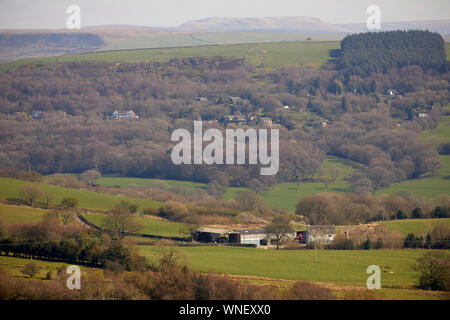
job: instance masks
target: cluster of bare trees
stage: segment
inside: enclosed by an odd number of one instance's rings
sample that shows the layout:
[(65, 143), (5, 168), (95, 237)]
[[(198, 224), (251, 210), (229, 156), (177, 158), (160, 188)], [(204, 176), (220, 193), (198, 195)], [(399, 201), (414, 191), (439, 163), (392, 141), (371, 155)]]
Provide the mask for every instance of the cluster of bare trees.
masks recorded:
[[(306, 221), (312, 224), (323, 224), (346, 225), (394, 219), (419, 218), (433, 218), (446, 217), (448, 212), (450, 212), (450, 197), (446, 195), (442, 195), (432, 199), (428, 199), (412, 196), (407, 194), (403, 195), (385, 195), (376, 197), (370, 194), (362, 195), (351, 193), (340, 194), (334, 193), (320, 193), (306, 196), (297, 203), (296, 209), (296, 213), (304, 217)], [(436, 210), (446, 215), (436, 216)]]
[[(0, 139), (7, 142), (0, 145), (0, 165), (35, 170), (41, 173), (70, 172), (80, 173), (87, 170), (131, 176), (192, 180), (212, 183), (208, 191), (219, 198), (225, 186), (252, 186), (256, 189), (283, 181), (298, 181), (313, 178), (326, 154), (332, 154), (361, 163), (369, 169), (363, 174), (374, 189), (387, 186), (391, 183), (434, 171), (439, 165), (436, 153), (417, 139), (417, 131), (436, 126), (439, 118), (440, 106), (445, 105), (449, 99), (448, 83), (449, 73), (424, 72), (416, 65), (363, 76), (344, 76), (330, 66), (318, 70), (310, 68), (286, 67), (255, 71), (235, 59), (215, 58), (194, 58), (190, 59), (175, 59), (166, 63), (123, 63), (119, 65), (99, 62), (79, 62), (58, 64), (50, 67), (24, 68), (0, 76)], [(260, 178), (256, 166), (172, 166), (167, 150), (171, 148), (170, 134), (176, 127), (190, 128), (193, 120), (218, 120), (229, 113), (233, 114), (270, 116), (280, 124), (280, 171), (276, 177)], [(301, 124), (283, 111), (282, 105), (289, 105), (291, 111), (314, 112), (331, 123), (325, 128), (313, 128), (306, 122)], [(141, 118), (137, 121), (123, 121), (105, 120), (103, 115), (115, 109), (134, 110)], [(394, 129), (393, 118), (412, 120), (411, 124), (401, 130)], [(84, 183), (90, 186), (98, 173), (91, 171), (82, 177)], [(429, 110), (429, 118), (417, 119), (417, 110)], [(33, 120), (32, 111), (43, 111)], [(218, 122), (207, 125), (225, 129)], [(388, 90), (395, 91), (395, 97), (385, 94)], [(222, 172), (228, 179), (218, 178)], [(231, 95), (241, 98), (232, 101)]]

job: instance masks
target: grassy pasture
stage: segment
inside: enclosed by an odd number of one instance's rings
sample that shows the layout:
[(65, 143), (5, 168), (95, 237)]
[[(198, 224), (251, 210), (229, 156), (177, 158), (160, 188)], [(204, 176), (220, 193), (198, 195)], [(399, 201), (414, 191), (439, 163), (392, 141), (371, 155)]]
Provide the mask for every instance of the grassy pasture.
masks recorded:
[(24, 223), (37, 222), (41, 220), (45, 214), (46, 214), (47, 210), (38, 208), (34, 208), (21, 206), (17, 206), (2, 204), (0, 204), (0, 216), (5, 222), (10, 223)]
[(418, 179), (414, 179), (392, 184), (389, 188), (385, 189), (378, 190), (376, 194), (388, 193), (392, 194), (401, 191), (405, 191), (409, 192), (414, 195), (431, 198), (441, 194), (450, 194), (450, 155), (441, 155), (440, 159), (443, 165), (443, 167), (437, 170), (435, 176), (427, 175)]
[(396, 231), (400, 232), (406, 236), (407, 234), (412, 233), (416, 235), (421, 235), (425, 237), (428, 232), (431, 232), (432, 229), (441, 224), (450, 227), (450, 218), (446, 218), (442, 219), (415, 219), (395, 220), (385, 221), (385, 225), (389, 231)]
[[(426, 300), (431, 299), (448, 299), (448, 294), (411, 289), (385, 288), (373, 292), (377, 297), (386, 299)], [(10, 275), (18, 277), (26, 277), (19, 271), (31, 260), (23, 258), (0, 256), (0, 269), (4, 270)], [(52, 262), (37, 260), (33, 260), (40, 270), (34, 278), (46, 281), (46, 273), (51, 270), (57, 270), (62, 267), (67, 268), (68, 264), (60, 262)], [(322, 283), (326, 286), (330, 286), (333, 292), (341, 299), (348, 299), (359, 295), (359, 291), (354, 290), (364, 290), (364, 288), (357, 288), (348, 285), (338, 286), (334, 284)], [(237, 281), (242, 280), (257, 284), (263, 284), (278, 285), (282, 288), (288, 288), (294, 282), (285, 280), (262, 278), (248, 278), (239, 276), (234, 277)], [(83, 275), (88, 277), (92, 276), (96, 277), (103, 278), (103, 269), (90, 268), (85, 266), (80, 266)]]
[[(421, 137), (424, 141), (431, 142), (433, 142), (432, 139), (436, 139), (440, 142), (449, 142), (450, 140), (450, 116), (442, 116), (437, 127), (431, 130), (427, 130), (423, 132), (422, 131)], [(448, 106), (447, 109), (449, 109)]]
[[(313, 281), (341, 284), (348, 284), (360, 287), (365, 287), (367, 278), (366, 270), (369, 265), (378, 265), (382, 271), (381, 277), (382, 287), (401, 288), (411, 288), (416, 284), (417, 273), (410, 268), (426, 250), (419, 249), (391, 250), (321, 250), (317, 251), (318, 263), (314, 264), (314, 250), (267, 250), (251, 248), (210, 246), (201, 247), (178, 247), (176, 250), (185, 255), (193, 269), (203, 272), (218, 272), (236, 275), (254, 276), (278, 279)], [(141, 252), (151, 259), (158, 255), (162, 248), (155, 246), (141, 246)]]
[[(29, 264), (31, 260), (29, 259), (7, 256), (0, 256), (0, 269), (6, 270), (10, 275), (20, 277), (26, 277), (20, 271), (28, 262)], [(46, 275), (48, 271), (53, 270), (57, 270), (62, 267), (66, 268), (66, 267), (70, 266), (66, 263), (60, 262), (53, 262), (37, 260), (32, 260), (36, 265), (37, 263), (39, 270), (36, 276), (34, 276), (34, 279), (39, 279), (43, 280), (46, 279)], [(87, 269), (82, 266), (79, 267), (83, 270)]]
[[(295, 207), (298, 201), (305, 196), (322, 192), (343, 192), (348, 191), (349, 186), (347, 182), (343, 181), (338, 181), (329, 184), (327, 188), (324, 182), (310, 182), (290, 183), (281, 183), (260, 192), (261, 199), (270, 207), (274, 209), (277, 208), (291, 211), (295, 211)], [(236, 198), (240, 192), (248, 190), (247, 188), (241, 187), (229, 187), (223, 197), (224, 200), (227, 200)]]
[(83, 208), (107, 210), (113, 208), (118, 203), (123, 200), (126, 200), (138, 204), (139, 208), (155, 208), (161, 206), (161, 202), (136, 198), (100, 193), (84, 190), (58, 187), (40, 183), (36, 183), (20, 180), (0, 177), (0, 197), (7, 198), (17, 198), (21, 187), (27, 184), (32, 184), (37, 186), (44, 192), (51, 193), (54, 197), (53, 203), (58, 203), (65, 197), (71, 196), (77, 198), (79, 202), (79, 207)]
[(206, 184), (188, 181), (165, 180), (155, 179), (138, 178), (120, 177), (112, 177), (104, 176), (96, 180), (96, 184), (97, 183), (102, 186), (119, 186), (120, 188), (143, 187), (159, 187), (158, 184), (164, 184), (170, 187), (177, 187), (194, 191), (198, 189), (206, 188)]
[[(182, 231), (187, 230), (186, 225), (182, 223), (170, 222), (163, 220), (158, 219), (154, 217), (146, 216), (140, 216), (136, 218), (138, 222), (141, 226), (141, 229), (137, 232), (144, 234), (163, 236), (172, 237), (187, 237), (187, 235)], [(105, 214), (95, 213), (84, 213), (83, 216), (90, 222), (96, 225), (101, 227), (103, 223), (103, 219), (105, 218)]]
[(308, 66), (319, 67), (330, 58), (329, 51), (340, 47), (339, 41), (305, 42), (301, 42), (274, 42), (217, 45), (207, 45), (187, 47), (171, 48), (164, 49), (164, 48), (128, 50), (104, 51), (82, 54), (78, 54), (49, 57), (24, 59), (0, 64), (0, 73), (15, 70), (20, 67), (29, 64), (37, 64), (52, 65), (58, 62), (87, 61), (122, 62), (159, 61), (167, 61), (175, 57), (179, 58), (202, 57), (214, 56), (235, 57), (245, 58), (246, 62), (251, 63), (256, 66), (273, 66), (297, 64), (310, 65)]
[[(349, 186), (347, 182), (343, 180), (346, 176), (350, 175), (357, 166), (355, 163), (335, 157), (327, 157), (322, 164), (322, 171), (319, 177), (322, 178), (326, 178), (330, 176), (330, 172), (332, 167), (338, 168), (339, 174), (335, 182), (331, 183), (327, 187), (324, 182), (310, 182), (290, 183), (284, 183), (278, 184), (261, 192), (260, 196), (266, 204), (272, 208), (278, 208), (286, 210), (294, 211), (298, 201), (305, 196), (322, 192), (344, 192), (349, 190)], [(223, 197), (226, 200), (235, 198), (239, 193), (249, 189), (245, 188), (235, 188), (228, 188)]]
[[(349, 187), (347, 182), (343, 181), (346, 176), (350, 175), (357, 166), (355, 163), (335, 157), (327, 157), (322, 164), (322, 172), (319, 178), (324, 178), (329, 177), (331, 168), (335, 167), (339, 169), (339, 175), (335, 183), (330, 183), (327, 189), (324, 182), (282, 183), (261, 192), (261, 197), (266, 204), (273, 208), (279, 208), (294, 211), (295, 206), (299, 199), (307, 195), (323, 192), (343, 192), (347, 191)], [(194, 191), (206, 188), (206, 184), (187, 181), (161, 180), (155, 179), (132, 178), (122, 177), (101, 177), (96, 183), (105, 186), (112, 186), (116, 185), (122, 188), (133, 187), (137, 186), (144, 187), (152, 187), (161, 182), (172, 187), (179, 187)], [(249, 189), (242, 187), (229, 187), (223, 197), (224, 200), (233, 199), (237, 197), (238, 193)]]
[(202, 32), (198, 33), (184, 33), (156, 36), (143, 36), (130, 38), (115, 42), (106, 47), (100, 49), (99, 51), (112, 50), (117, 50), (153, 48), (175, 47), (192, 46), (218, 44), (216, 45), (247, 43), (274, 42), (297, 41), (303, 41), (309, 37), (314, 41), (338, 41), (343, 38), (344, 34), (308, 34), (286, 33), (246, 32)]

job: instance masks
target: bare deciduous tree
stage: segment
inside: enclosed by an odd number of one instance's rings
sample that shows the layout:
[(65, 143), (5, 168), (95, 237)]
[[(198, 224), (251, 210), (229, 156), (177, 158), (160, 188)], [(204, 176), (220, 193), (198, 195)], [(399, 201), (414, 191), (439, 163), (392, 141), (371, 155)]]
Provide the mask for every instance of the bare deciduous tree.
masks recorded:
[(35, 200), (42, 197), (44, 195), (43, 194), (42, 190), (38, 187), (34, 185), (29, 184), (24, 186), (20, 189), (19, 194), (20, 198), (24, 200), (31, 206), (32, 206)]
[(51, 201), (54, 200), (54, 196), (51, 194), (47, 192), (44, 194), (44, 198), (46, 203), (46, 207), (48, 210)]
[(127, 211), (123, 210), (115, 209), (111, 213), (107, 214), (103, 221), (104, 228), (108, 230), (113, 232), (119, 239), (123, 239), (132, 233), (137, 232), (141, 227), (134, 217), (134, 215)]
[(76, 214), (73, 209), (63, 206), (58, 206), (52, 210), (48, 213), (48, 216), (51, 217), (55, 218), (63, 223), (63, 225), (67, 225), (74, 221), (75, 221), (75, 216)]
[(279, 217), (274, 218), (272, 222), (268, 225), (266, 226), (265, 230), (268, 236), (274, 236), (276, 240), (277, 244), (277, 251), (279, 248), (281, 240), (282, 241), (286, 239), (289, 235), (290, 234), (294, 232), (294, 230), (291, 225), (289, 220), (287, 218), (279, 216)]
[(86, 171), (79, 175), (78, 179), (82, 182), (87, 185), (94, 185), (96, 180), (101, 177), (101, 173), (99, 171), (95, 170), (86, 170)]

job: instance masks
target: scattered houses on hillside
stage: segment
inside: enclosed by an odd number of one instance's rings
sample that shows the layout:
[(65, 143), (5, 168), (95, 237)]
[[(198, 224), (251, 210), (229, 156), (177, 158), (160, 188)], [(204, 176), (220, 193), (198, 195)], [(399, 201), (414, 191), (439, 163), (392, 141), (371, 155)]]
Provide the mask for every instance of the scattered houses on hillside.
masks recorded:
[(238, 115), (225, 115), (221, 120), (221, 121), (226, 127), (228, 124), (247, 125), (261, 125), (272, 126), (273, 122), (271, 118), (267, 117), (256, 118), (255, 116), (251, 115), (246, 116)]
[(242, 98), (238, 97), (230, 96), (229, 98), (229, 102), (234, 105), (235, 105), (239, 104), (242, 100)]
[(257, 124), (261, 124), (267, 126), (272, 126), (273, 124), (273, 120), (269, 117), (262, 117), (257, 120)]

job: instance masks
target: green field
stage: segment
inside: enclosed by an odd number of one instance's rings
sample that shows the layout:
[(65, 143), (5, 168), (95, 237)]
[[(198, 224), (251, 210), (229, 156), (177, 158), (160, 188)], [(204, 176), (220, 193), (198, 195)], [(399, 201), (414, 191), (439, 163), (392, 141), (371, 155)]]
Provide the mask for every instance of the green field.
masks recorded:
[[(183, 233), (186, 229), (186, 225), (182, 223), (170, 222), (163, 220), (158, 219), (154, 217), (144, 216), (140, 216), (136, 218), (137, 222), (141, 225), (141, 229), (137, 232), (144, 234), (163, 236), (170, 237), (187, 237), (187, 234)], [(93, 213), (83, 213), (83, 216), (90, 222), (96, 225), (101, 227), (103, 223), (103, 219), (105, 218), (105, 214)]]
[[(345, 192), (349, 190), (349, 184), (343, 179), (351, 174), (354, 169), (357, 168), (357, 164), (352, 162), (334, 157), (327, 157), (322, 164), (322, 170), (318, 178), (324, 178), (329, 177), (331, 168), (333, 167), (338, 168), (339, 174), (335, 182), (331, 183), (327, 187), (324, 182), (310, 182), (290, 183), (281, 183), (260, 192), (260, 196), (265, 203), (272, 208), (277, 208), (291, 211), (295, 211), (295, 206), (300, 199), (305, 196), (322, 192)], [(238, 193), (249, 189), (246, 188), (228, 188), (223, 197), (226, 200), (232, 199), (236, 197)]]
[(47, 210), (37, 208), (33, 208), (20, 206), (14, 206), (10, 205), (0, 204), (0, 218), (4, 220), (5, 222), (10, 223), (22, 223), (37, 222), (41, 220), (45, 214), (46, 214)]
[[(336, 182), (329, 184), (328, 189), (324, 182), (282, 183), (267, 189), (261, 192), (261, 197), (266, 204), (273, 208), (278, 208), (293, 211), (298, 200), (307, 195), (323, 192), (343, 192), (348, 191), (349, 185), (343, 179), (352, 173), (352, 171), (359, 166), (353, 162), (333, 157), (327, 157), (322, 164), (322, 171), (318, 178), (324, 178), (329, 176), (332, 167), (338, 168), (339, 172)], [(183, 192), (185, 193), (194, 192), (202, 189), (206, 189), (206, 184), (198, 182), (166, 180), (120, 177), (101, 177), (96, 182), (103, 186), (120, 186), (121, 188), (140, 187), (159, 187), (161, 183), (175, 188), (167, 190), (178, 193)], [(229, 187), (223, 197), (224, 200), (235, 199), (240, 191), (248, 190), (248, 188)]]
[[(364, 287), (367, 279), (366, 268), (370, 265), (378, 265), (382, 271), (381, 279), (382, 287), (388, 287), (411, 288), (416, 284), (417, 274), (410, 269), (417, 259), (424, 254), (426, 250), (417, 249), (393, 250), (317, 250), (318, 262), (314, 264), (314, 250), (267, 250), (251, 248), (210, 246), (200, 247), (178, 247), (176, 250), (186, 255), (192, 268), (202, 272), (220, 272), (235, 275), (257, 276), (278, 279), (299, 280), (338, 283)], [(141, 246), (141, 253), (151, 258), (157, 256), (162, 248), (157, 246)]]
[(406, 236), (407, 234), (412, 233), (418, 236), (422, 235), (425, 238), (428, 232), (431, 232), (433, 228), (441, 224), (450, 227), (450, 218), (446, 218), (442, 219), (414, 219), (396, 220), (392, 220), (384, 222), (385, 226), (387, 227), (388, 231), (396, 231), (400, 232)]
[(121, 188), (149, 187), (165, 187), (166, 184), (168, 188), (172, 187), (179, 188), (183, 191), (188, 191), (195, 192), (195, 190), (200, 189), (206, 188), (206, 184), (202, 183), (193, 182), (187, 181), (167, 180), (153, 179), (140, 178), (118, 177), (110, 177), (104, 176), (96, 180), (99, 185), (112, 187), (113, 186), (118, 186)]
[(0, 197), (5, 198), (18, 198), (19, 191), (25, 184), (32, 184), (37, 186), (44, 192), (51, 193), (54, 197), (53, 203), (58, 203), (65, 197), (71, 196), (79, 200), (79, 207), (91, 209), (100, 209), (107, 210), (111, 209), (122, 200), (126, 200), (135, 203), (137, 203), (140, 209), (147, 208), (155, 208), (161, 206), (161, 202), (136, 198), (94, 192), (69, 188), (58, 187), (40, 183), (34, 183), (27, 181), (0, 177)]
[(437, 170), (435, 176), (428, 175), (418, 179), (408, 180), (403, 182), (397, 183), (392, 184), (389, 188), (385, 189), (378, 190), (376, 194), (381, 194), (386, 193), (393, 194), (401, 191), (405, 191), (417, 196), (419, 196), (431, 198), (441, 194), (450, 194), (450, 155), (441, 155), (440, 159), (443, 165), (443, 167)]
[[(431, 130), (427, 130), (423, 132), (422, 131), (421, 137), (423, 140), (431, 143), (435, 143), (436, 142), (432, 140), (438, 140), (436, 141), (440, 143), (445, 142), (449, 142), (450, 140), (450, 116), (442, 116), (437, 127)], [(447, 109), (450, 109), (448, 106)]]
[(114, 50), (122, 50), (154, 48), (193, 46), (217, 44), (217, 45), (250, 43), (271, 42), (304, 41), (310, 36), (311, 41), (339, 41), (345, 36), (342, 34), (308, 34), (286, 33), (245, 32), (205, 32), (203, 33), (185, 33), (157, 36), (137, 37), (126, 39), (112, 43), (108, 46), (100, 49), (99, 51)]
[[(25, 277), (20, 271), (24, 266), (31, 261), (30, 259), (20, 258), (8, 256), (0, 256), (0, 269), (6, 270), (10, 275), (15, 276), (20, 276)], [(42, 280), (46, 279), (46, 275), (48, 271), (53, 270), (57, 270), (62, 267), (66, 268), (66, 267), (70, 266), (66, 263), (58, 262), (52, 262), (37, 260), (31, 260), (39, 266), (39, 271), (34, 278), (37, 279), (42, 279)], [(80, 266), (82, 270), (85, 269), (83, 266)]]
[(162, 49), (150, 49), (124, 50), (68, 55), (40, 58), (33, 58), (14, 61), (0, 64), (0, 73), (8, 71), (12, 71), (22, 66), (29, 64), (39, 64), (52, 65), (58, 62), (87, 61), (126, 62), (155, 61), (167, 61), (175, 57), (180, 58), (217, 56), (245, 58), (246, 63), (250, 63), (256, 66), (272, 66), (298, 64), (310, 65), (317, 68), (329, 59), (329, 51), (335, 49), (339, 49), (340, 45), (339, 41), (325, 41), (323, 42), (287, 42), (255, 43), (220, 45), (210, 45)]
[[(282, 183), (261, 192), (261, 197), (266, 204), (273, 208), (277, 208), (294, 211), (295, 206), (299, 199), (307, 195), (323, 192), (343, 192), (348, 190), (348, 183), (343, 180), (346, 177), (351, 174), (354, 169), (359, 166), (353, 162), (333, 157), (327, 157), (322, 164), (322, 171), (318, 178), (324, 178), (330, 175), (330, 171), (333, 166), (339, 168), (339, 175), (336, 182), (330, 184), (327, 188), (324, 182)], [(118, 186), (122, 188), (139, 187), (160, 187), (161, 184), (169, 186), (168, 190), (178, 193), (182, 192), (187, 193), (205, 189), (207, 185), (203, 183), (184, 181), (120, 177), (106, 177), (100, 178), (95, 182), (103, 186)], [(223, 197), (224, 200), (235, 199), (240, 191), (248, 190), (248, 188), (229, 187)]]

